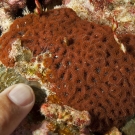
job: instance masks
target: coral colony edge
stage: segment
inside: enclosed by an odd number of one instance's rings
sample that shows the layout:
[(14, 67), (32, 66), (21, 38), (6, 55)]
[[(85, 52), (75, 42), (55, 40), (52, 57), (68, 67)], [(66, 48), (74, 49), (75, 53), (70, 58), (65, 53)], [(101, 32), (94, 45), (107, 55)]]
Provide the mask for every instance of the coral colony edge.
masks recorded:
[[(55, 9), (43, 9), (43, 5), (37, 0), (35, 0), (35, 6), (33, 12), (30, 12), (27, 6), (27, 1), (22, 1), (9, 0), (5, 1), (0, 1), (0, 11), (2, 14), (0, 24), (2, 33), (0, 39), (0, 91), (2, 91), (9, 86), (18, 83), (24, 83), (32, 86), (36, 95), (36, 102), (34, 107), (28, 116), (13, 133), (12, 135), (96, 135), (135, 135), (135, 76), (135, 45), (134, 20), (135, 16), (134, 7), (134, 1), (107, 0), (102, 2), (90, 0), (64, 0), (62, 5), (56, 6)], [(23, 15), (19, 17), (14, 16), (21, 7), (22, 9)], [(44, 6), (53, 1), (44, 1)], [(61, 2), (56, 0), (54, 3)], [(122, 12), (123, 8), (127, 9)]]

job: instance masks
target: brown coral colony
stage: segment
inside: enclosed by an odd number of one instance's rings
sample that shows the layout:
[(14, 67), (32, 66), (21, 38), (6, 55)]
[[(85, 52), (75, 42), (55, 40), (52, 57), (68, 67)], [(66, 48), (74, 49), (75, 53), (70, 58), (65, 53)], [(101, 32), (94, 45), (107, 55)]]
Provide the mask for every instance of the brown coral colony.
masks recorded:
[[(16, 62), (8, 58), (8, 54), (11, 49), (11, 43), (17, 38), (21, 39), (23, 47), (28, 48), (32, 51), (34, 56), (36, 56), (47, 51), (49, 51), (52, 55), (52, 59), (48, 64), (52, 75), (49, 76), (47, 81), (51, 83), (53, 87), (51, 90), (55, 92), (58, 97), (59, 97), (63, 104), (67, 105), (79, 110), (86, 110), (90, 113), (92, 120), (90, 127), (92, 131), (103, 132), (109, 129), (113, 126), (120, 127), (125, 121), (128, 117), (134, 115), (135, 111), (135, 86), (135, 71), (134, 69), (135, 65), (135, 61), (134, 56), (131, 49), (129, 49), (126, 54), (121, 51), (113, 36), (112, 30), (107, 26), (98, 25), (94, 23), (90, 23), (77, 17), (76, 13), (70, 9), (66, 8), (61, 9), (57, 9), (46, 12), (43, 15), (39, 16), (32, 14), (30, 14), (22, 18), (17, 18), (11, 26), (10, 30), (0, 38), (0, 59), (4, 65), (12, 67)], [(134, 48), (135, 36), (133, 36), (129, 35), (124, 35), (121, 37), (121, 41), (123, 41), (127, 48)], [(126, 36), (128, 42), (122, 38)]]

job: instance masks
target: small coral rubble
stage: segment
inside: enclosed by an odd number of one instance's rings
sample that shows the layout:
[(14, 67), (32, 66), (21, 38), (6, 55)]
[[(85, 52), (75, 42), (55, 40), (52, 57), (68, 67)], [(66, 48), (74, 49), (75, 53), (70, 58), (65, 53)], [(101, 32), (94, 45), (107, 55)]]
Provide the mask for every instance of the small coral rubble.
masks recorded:
[[(64, 132), (68, 135), (68, 134), (72, 135), (79, 134), (88, 134), (90, 133), (88, 129), (86, 128), (90, 123), (90, 117), (88, 112), (87, 111), (83, 111), (81, 112), (67, 106), (62, 106), (55, 104), (46, 103), (41, 106), (41, 112), (45, 117), (46, 118), (44, 124), (49, 126), (45, 126), (43, 131), (43, 126), (41, 126), (41, 128), (35, 131), (34, 130), (34, 135), (39, 132), (47, 132), (49, 134), (50, 132), (54, 133), (58, 130), (58, 132), (60, 134), (64, 134)], [(59, 128), (63, 131), (61, 131), (57, 129)], [(63, 125), (63, 128), (60, 127)], [(49, 123), (48, 121), (49, 119)], [(50, 124), (50, 127), (49, 125)]]
[[(121, 127), (125, 122), (128, 117), (135, 114), (135, 96), (133, 95), (134, 91), (134, 82), (135, 78), (133, 76), (135, 73), (134, 66), (135, 68), (135, 61), (133, 53), (130, 49), (124, 54), (115, 40), (111, 29), (107, 26), (88, 22), (79, 18), (73, 10), (66, 8), (57, 9), (46, 12), (42, 15), (38, 16), (34, 14), (30, 14), (15, 20), (11, 26), (9, 31), (0, 38), (0, 59), (2, 64), (11, 68), (21, 69), (20, 67), (27, 66), (30, 67), (36, 64), (36, 70), (32, 71), (32, 75), (36, 76), (39, 82), (57, 95), (60, 99), (62, 104), (66, 105), (78, 110), (83, 111), (83, 110), (88, 111), (91, 117), (91, 123), (89, 127), (93, 131), (103, 133), (107, 131), (114, 126)], [(20, 39), (23, 50), (29, 50), (32, 54), (30, 59), (26, 62), (24, 58), (19, 61), (13, 57), (12, 52), (13, 48), (12, 44), (16, 39)], [(126, 46), (134, 48), (134, 37), (129, 34), (127, 38), (132, 39), (130, 46), (128, 40)], [(31, 76), (27, 76), (28, 72), (22, 72), (31, 70), (20, 70), (29, 80)], [(25, 61), (24, 66), (18, 66), (21, 64)], [(125, 41), (121, 36), (121, 41)], [(50, 55), (46, 55), (48, 51)], [(45, 59), (43, 57), (45, 54)]]

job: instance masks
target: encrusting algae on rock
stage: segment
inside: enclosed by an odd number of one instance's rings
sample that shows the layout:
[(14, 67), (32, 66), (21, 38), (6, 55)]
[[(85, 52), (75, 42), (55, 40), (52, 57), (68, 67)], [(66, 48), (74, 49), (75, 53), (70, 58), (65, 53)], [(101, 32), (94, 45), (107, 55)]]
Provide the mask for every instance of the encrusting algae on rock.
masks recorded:
[[(26, 83), (28, 84), (32, 81), (38, 82), (43, 86), (46, 81), (47, 76), (50, 72), (50, 70), (46, 67), (45, 69), (45, 63), (46, 59), (47, 59), (51, 58), (51, 54), (48, 52), (42, 53), (36, 57), (33, 57), (33, 54), (30, 49), (23, 47), (20, 39), (17, 38), (17, 39), (12, 42), (11, 45), (11, 51), (10, 49), (8, 56), (9, 54), (9, 59), (14, 63), (14, 67), (13, 68), (9, 66), (9, 68), (7, 65), (7, 70), (5, 69), (7, 73), (6, 77), (13, 77), (11, 74), (11, 76), (7, 76), (9, 75), (7, 74), (12, 71), (15, 75), (13, 76), (15, 77), (19, 76), (18, 80), (17, 78), (13, 80), (14, 79), (12, 79), (9, 84), (9, 81), (7, 81), (7, 83), (4, 81), (5, 82), (2, 86), (1, 90), (5, 90), (4, 89), (12, 84), (16, 84), (18, 82), (22, 83)], [(1, 68), (2, 66), (1, 73), (3, 73), (2, 70), (5, 66), (1, 63)], [(1, 83), (3, 82), (1, 77)], [(12, 70), (10, 71), (8, 70)], [(8, 78), (6, 79), (8, 80)], [(11, 73), (9, 74), (10, 75)]]
[[(3, 84), (2, 90), (10, 85), (12, 85), (7, 81), (11, 81), (10, 71), (19, 77), (18, 81), (13, 79), (12, 84), (16, 83), (21, 82), (29, 84), (29, 82), (37, 82), (40, 87), (46, 94), (47, 91), (47, 96), (54, 95), (57, 97), (60, 102), (50, 103), (47, 97), (46, 102), (41, 107), (41, 113), (45, 116), (45, 120), (39, 129), (32, 133), (35, 135), (42, 134), (49, 134), (48, 126), (51, 125), (51, 134), (68, 135), (75, 131), (74, 135), (78, 135), (82, 133), (79, 126), (80, 122), (84, 124), (83, 130), (87, 128), (83, 135), (88, 135), (92, 132), (104, 134), (109, 131), (114, 127), (120, 128), (125, 124), (127, 119), (135, 114), (135, 91), (134, 87), (135, 81), (135, 72), (134, 67), (135, 65), (134, 52), (128, 48), (134, 48), (135, 35), (127, 35), (120, 36), (120, 40), (123, 41), (127, 49), (126, 54), (121, 50), (117, 42), (115, 41), (112, 29), (105, 25), (101, 25), (85, 21), (87, 20), (81, 20), (72, 9), (66, 8), (59, 9), (56, 9), (40, 13), (36, 10), (38, 14), (29, 14), (15, 20), (8, 31), (0, 37), (0, 51), (1, 71), (10, 76)], [(79, 124), (73, 124), (71, 123), (76, 121), (74, 115), (70, 113), (69, 109), (78, 114), (77, 120), (85, 112), (84, 119), (78, 120)], [(127, 42), (122, 38), (126, 36), (129, 41)], [(67, 124), (72, 129), (67, 131)], [(52, 112), (51, 115), (47, 115), (54, 109), (55, 113)], [(65, 118), (69, 121), (64, 121), (65, 115), (69, 116)], [(63, 126), (65, 130), (62, 130)]]
[(135, 5), (135, 1), (133, 0), (63, 0), (63, 5), (60, 7), (67, 7), (73, 9), (77, 14), (80, 18), (93, 22), (100, 24), (107, 25), (111, 27), (113, 26), (113, 20), (114, 18), (119, 27), (117, 29), (117, 33), (130, 33), (135, 34), (135, 11), (134, 7)]

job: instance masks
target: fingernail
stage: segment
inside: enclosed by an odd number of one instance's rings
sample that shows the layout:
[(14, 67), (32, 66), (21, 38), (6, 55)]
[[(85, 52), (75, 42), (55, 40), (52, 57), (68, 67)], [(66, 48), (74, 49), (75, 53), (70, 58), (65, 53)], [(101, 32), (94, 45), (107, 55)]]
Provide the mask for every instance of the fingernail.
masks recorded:
[(14, 88), (13, 86), (13, 89), (9, 92), (8, 96), (11, 101), (15, 104), (19, 106), (25, 106), (29, 104), (33, 101), (33, 96), (32, 89), (28, 86), (24, 84), (18, 84), (17, 86), (16, 84)]

